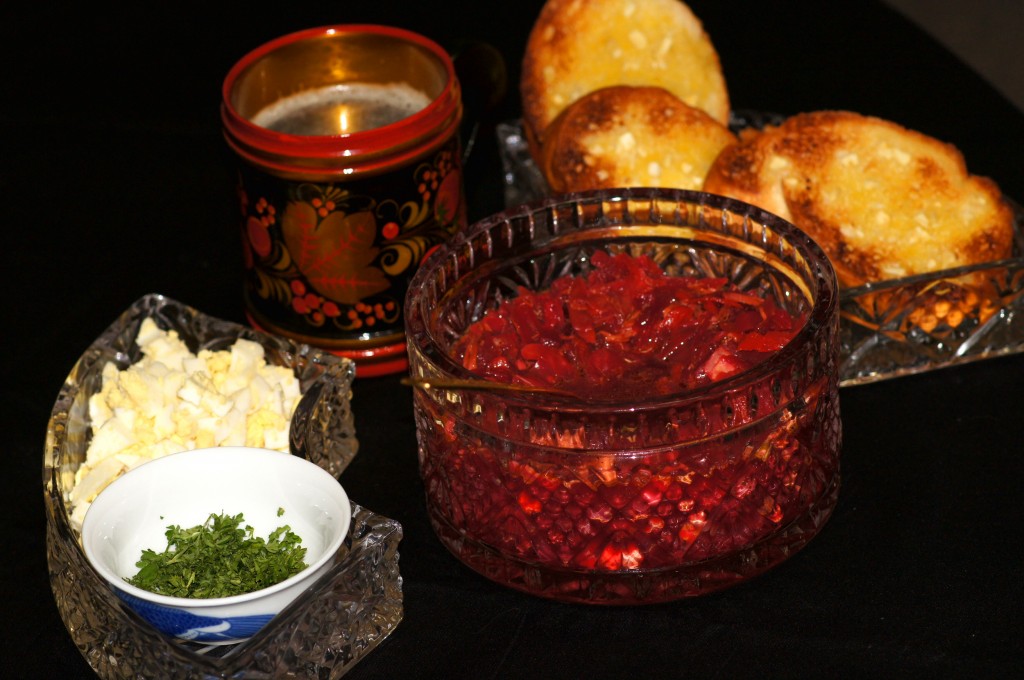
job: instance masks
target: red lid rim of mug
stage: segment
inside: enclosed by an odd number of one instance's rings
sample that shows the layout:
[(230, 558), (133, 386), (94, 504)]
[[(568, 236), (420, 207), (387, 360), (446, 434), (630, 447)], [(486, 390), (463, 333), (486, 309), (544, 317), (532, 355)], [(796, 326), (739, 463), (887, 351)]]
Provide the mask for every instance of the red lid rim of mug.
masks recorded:
[[(401, 28), (372, 24), (343, 24), (306, 29), (278, 37), (252, 50), (238, 61), (229, 71), (222, 85), (222, 119), (228, 133), (249, 148), (280, 156), (297, 155), (324, 159), (354, 157), (367, 153), (379, 153), (381, 149), (390, 146), (393, 139), (416, 140), (425, 136), (429, 139), (439, 126), (446, 127), (461, 121), (461, 96), (453, 63), (447, 52), (433, 40), (421, 35)], [(267, 54), (285, 45), (308, 39), (339, 34), (361, 32), (394, 37), (414, 43), (425, 48), (437, 57), (444, 66), (447, 78), (444, 90), (423, 109), (394, 123), (374, 129), (337, 135), (297, 135), (278, 132), (258, 126), (240, 115), (231, 103), (231, 91), (240, 74), (253, 63)]]

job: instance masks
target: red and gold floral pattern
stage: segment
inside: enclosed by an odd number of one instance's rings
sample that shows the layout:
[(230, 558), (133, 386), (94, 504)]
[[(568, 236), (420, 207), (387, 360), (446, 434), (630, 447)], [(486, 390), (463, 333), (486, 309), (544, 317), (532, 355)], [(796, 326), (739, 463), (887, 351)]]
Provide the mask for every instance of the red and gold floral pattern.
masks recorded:
[(329, 183), (287, 182), (250, 169), (240, 175), (239, 197), (243, 220), (243, 247), (248, 306), (256, 321), (277, 331), (325, 339), (324, 346), (330, 347), (332, 342), (348, 343), (370, 335), (394, 335), (403, 332), (401, 312), (408, 279), (428, 252), (466, 223), (459, 145), (455, 138), (431, 157), (408, 169), (367, 179)]

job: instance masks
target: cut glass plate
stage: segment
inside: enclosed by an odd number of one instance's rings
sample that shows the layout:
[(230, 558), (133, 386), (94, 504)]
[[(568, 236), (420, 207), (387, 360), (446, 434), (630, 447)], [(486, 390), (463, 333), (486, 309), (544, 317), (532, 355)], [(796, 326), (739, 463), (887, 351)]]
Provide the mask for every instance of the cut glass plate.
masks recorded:
[[(841, 386), (864, 384), (1024, 351), (1024, 209), (1007, 198), (1015, 214), (1015, 249), (1010, 259), (880, 282), (841, 291), (840, 301)], [(540, 200), (550, 192), (532, 157), (519, 120), (500, 122), (496, 130), (504, 175), (504, 201), (507, 208)], [(750, 127), (757, 128), (782, 121), (780, 115), (754, 111), (738, 111), (731, 114), (730, 127), (735, 131)]]
[(268, 362), (292, 368), (304, 393), (293, 417), (290, 433), (291, 454), (304, 456), (338, 477), (358, 451), (350, 400), (355, 370), (352, 362), (304, 345), (205, 315), (199, 311), (157, 294), (140, 298), (94, 341), (72, 368), (54, 404), (48, 426), (43, 465), (49, 575), (59, 613), (80, 652), (102, 678), (208, 678), (340, 677), (389, 635), (403, 618), (402, 581), (398, 566), (398, 545), (403, 535), (400, 523), (353, 504), (352, 527), (329, 572), (249, 640), (235, 645), (206, 647), (173, 639), (156, 631), (121, 601), (88, 562), (69, 519), (67, 499), (78, 468), (84, 460), (90, 436), (88, 398), (101, 388), (103, 366), (110, 361), (122, 369), (141, 358), (134, 341), (143, 318), (153, 318), (163, 330), (176, 330), (194, 354), (201, 348), (227, 349), (241, 336), (263, 345)]

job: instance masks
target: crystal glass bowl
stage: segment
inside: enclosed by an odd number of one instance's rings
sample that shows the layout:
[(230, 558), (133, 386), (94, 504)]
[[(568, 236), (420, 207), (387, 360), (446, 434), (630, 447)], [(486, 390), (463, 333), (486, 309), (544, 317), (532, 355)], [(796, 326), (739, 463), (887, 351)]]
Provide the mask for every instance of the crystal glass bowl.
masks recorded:
[[(411, 373), (431, 386), (416, 390), (414, 401), (420, 464), (430, 519), (439, 538), (460, 561), (492, 580), (537, 595), (568, 601), (608, 604), (651, 603), (704, 594), (749, 579), (786, 560), (816, 535), (831, 513), (838, 495), (841, 439), (838, 392), (838, 317), (836, 278), (823, 252), (797, 228), (751, 205), (698, 192), (652, 189), (602, 191), (551, 199), (487, 218), (443, 246), (420, 267), (405, 303)], [(459, 387), (459, 381), (480, 379), (456, 360), (454, 346), (470, 325), (522, 289), (545, 290), (560, 276), (587, 273), (596, 250), (649, 256), (670, 276), (724, 277), (745, 293), (771, 298), (782, 308), (807, 320), (791, 341), (760, 364), (704, 387), (640, 399), (596, 401), (548, 394)]]

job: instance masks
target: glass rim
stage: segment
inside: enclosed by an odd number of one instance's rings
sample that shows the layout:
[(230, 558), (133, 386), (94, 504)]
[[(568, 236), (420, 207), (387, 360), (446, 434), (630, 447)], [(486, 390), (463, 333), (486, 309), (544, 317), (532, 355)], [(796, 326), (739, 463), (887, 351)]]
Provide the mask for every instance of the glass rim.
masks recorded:
[[(532, 221), (536, 215), (560, 208), (592, 206), (603, 204), (673, 202), (700, 210), (711, 209), (739, 215), (770, 229), (796, 250), (808, 266), (809, 311), (805, 323), (785, 347), (758, 364), (726, 378), (695, 388), (647, 398), (594, 400), (533, 393), (489, 392), (508, 404), (523, 408), (540, 408), (554, 412), (608, 414), (625, 410), (643, 411), (694, 404), (722, 397), (767, 379), (782, 367), (798, 361), (814, 339), (838, 322), (839, 288), (834, 268), (820, 246), (795, 225), (754, 205), (727, 197), (694, 190), (640, 187), (619, 189), (605, 189), (558, 195), (522, 205), (485, 217), (437, 248), (421, 264), (410, 284), (405, 304), (406, 330), (411, 366), (415, 365), (414, 353), (439, 373), (428, 377), (458, 380), (481, 380), (480, 375), (462, 367), (447, 351), (417, 309), (423, 302), (431, 277), (458, 253), (499, 225), (520, 220)], [(612, 229), (609, 225), (580, 224), (570, 228), (572, 234)], [(708, 223), (687, 225), (659, 224), (709, 233)], [(628, 241), (631, 224), (615, 225), (622, 239)], [(539, 248), (523, 249), (523, 260)], [(477, 268), (480, 264), (475, 260), (462, 274)], [(445, 389), (450, 392), (459, 392), (458, 388)], [(555, 250), (563, 246), (556, 243)]]

